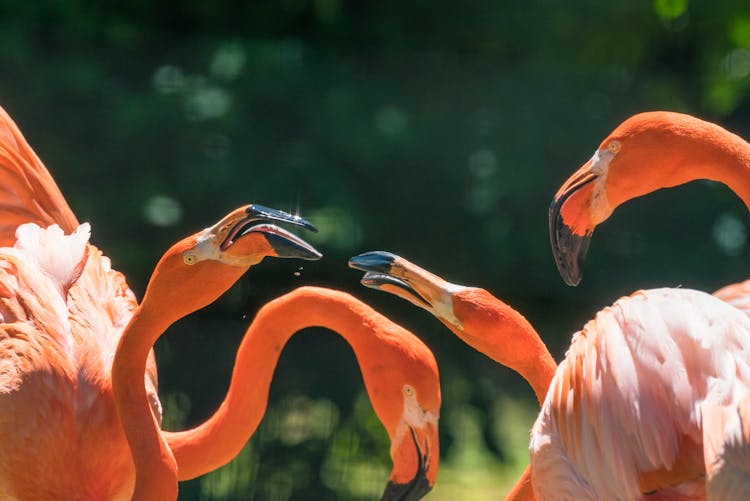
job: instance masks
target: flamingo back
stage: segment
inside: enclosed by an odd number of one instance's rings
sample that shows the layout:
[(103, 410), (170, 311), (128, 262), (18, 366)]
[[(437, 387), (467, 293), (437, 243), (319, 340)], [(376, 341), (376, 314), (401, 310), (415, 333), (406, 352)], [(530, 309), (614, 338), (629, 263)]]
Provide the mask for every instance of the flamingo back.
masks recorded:
[(750, 319), (739, 310), (708, 294), (686, 289), (658, 289), (638, 292), (603, 310), (576, 335), (552, 382), (541, 412), (532, 430), (531, 451), (532, 477), (539, 500), (589, 499), (636, 500), (648, 493), (662, 499), (704, 499), (701, 404), (722, 405), (734, 404), (747, 392), (750, 379)]
[[(111, 386), (111, 365), (119, 337), (136, 307), (136, 300), (121, 274), (111, 269), (110, 261), (89, 243), (89, 225), (80, 225), (72, 235), (65, 235), (57, 225), (44, 229), (31, 223), (19, 226), (15, 246), (0, 248), (0, 411), (0, 494), (3, 499), (128, 499), (133, 486), (134, 471), (128, 446), (116, 415)], [(152, 359), (145, 378), (156, 416), (160, 416), (156, 388), (155, 366)]]

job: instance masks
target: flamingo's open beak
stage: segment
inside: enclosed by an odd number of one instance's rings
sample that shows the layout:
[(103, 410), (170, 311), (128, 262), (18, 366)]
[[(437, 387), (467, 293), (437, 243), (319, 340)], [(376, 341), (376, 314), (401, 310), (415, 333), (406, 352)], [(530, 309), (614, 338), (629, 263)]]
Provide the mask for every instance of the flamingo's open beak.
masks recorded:
[(261, 233), (274, 251), (275, 257), (284, 258), (294, 258), (308, 260), (316, 260), (321, 258), (322, 254), (302, 239), (273, 223), (280, 222), (298, 226), (310, 231), (317, 232), (317, 228), (304, 218), (281, 211), (256, 204), (250, 204), (234, 212), (243, 212), (240, 218), (231, 225), (219, 246), (222, 251), (227, 251), (238, 242), (242, 240), (243, 236), (253, 233)]
[(465, 287), (451, 283), (397, 255), (383, 251), (372, 251), (350, 258), (349, 267), (366, 272), (360, 282), (365, 286), (393, 294), (407, 300), (416, 305), (429, 311), (438, 318), (457, 327), (461, 327), (461, 323), (455, 316), (453, 310), (453, 294), (466, 288)]

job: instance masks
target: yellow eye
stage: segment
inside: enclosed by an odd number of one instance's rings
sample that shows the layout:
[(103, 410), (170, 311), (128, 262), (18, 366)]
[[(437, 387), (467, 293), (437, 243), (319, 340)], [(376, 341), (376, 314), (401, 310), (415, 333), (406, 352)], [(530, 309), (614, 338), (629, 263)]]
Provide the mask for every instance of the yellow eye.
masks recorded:
[(403, 392), (405, 396), (410, 396), (414, 395), (415, 391), (410, 385), (404, 385), (403, 388)]
[(620, 149), (621, 145), (619, 141), (615, 140), (613, 140), (607, 145), (607, 149), (613, 153), (617, 153)]
[(184, 262), (188, 265), (192, 265), (196, 263), (197, 259), (195, 255), (190, 253), (186, 253), (183, 257)]

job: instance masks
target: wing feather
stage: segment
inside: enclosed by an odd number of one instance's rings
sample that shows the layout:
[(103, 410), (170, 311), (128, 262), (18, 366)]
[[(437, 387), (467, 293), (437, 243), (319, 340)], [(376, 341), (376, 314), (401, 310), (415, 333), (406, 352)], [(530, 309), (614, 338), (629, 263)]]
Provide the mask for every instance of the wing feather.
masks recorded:
[(707, 294), (686, 289), (657, 289), (638, 292), (603, 310), (574, 337), (565, 359), (560, 365), (532, 434), (532, 476), (539, 480), (559, 469), (576, 480), (580, 494), (573, 490), (572, 497), (563, 497), (555, 490), (536, 492), (539, 499), (576, 499), (575, 495), (588, 496), (594, 494), (596, 499), (629, 500), (638, 499), (646, 492), (690, 481), (703, 473), (701, 407), (703, 403), (726, 405), (736, 403), (750, 388), (750, 318), (724, 302)]
[(44, 228), (56, 223), (67, 233), (73, 232), (78, 226), (78, 222), (51, 175), (39, 158), (28, 144), (17, 126), (5, 110), (0, 107), (0, 187), (0, 246), (12, 246), (15, 240), (15, 232), (17, 227), (24, 223), (33, 222)]
[(750, 488), (750, 393), (735, 406), (721, 406), (704, 404), (703, 409), (704, 454), (707, 476), (707, 500), (737, 501), (746, 499)]

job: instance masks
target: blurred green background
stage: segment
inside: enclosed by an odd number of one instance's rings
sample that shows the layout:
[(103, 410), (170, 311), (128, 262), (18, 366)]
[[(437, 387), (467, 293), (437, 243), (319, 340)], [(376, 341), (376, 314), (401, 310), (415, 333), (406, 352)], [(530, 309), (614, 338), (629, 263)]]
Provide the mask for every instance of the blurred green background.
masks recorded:
[[(419, 335), (435, 352), (442, 376), (441, 475), (428, 500), (500, 500), (527, 462), (528, 432), (538, 405), (523, 379), (463, 344), (426, 313), (400, 300), (358, 286), (360, 274), (346, 268), (348, 257), (370, 249), (396, 252), (456, 283), (484, 287), (521, 311), (537, 328), (558, 360), (574, 332), (600, 308), (640, 287), (683, 286), (709, 290), (749, 277), (746, 208), (723, 186), (701, 181), (624, 205), (595, 235), (582, 285), (566, 288), (556, 271), (548, 243), (547, 208), (557, 188), (617, 124), (635, 112), (660, 108), (693, 113), (750, 138), (750, 4), (742, 0), (488, 1), (469, 2), (302, 0), (268, 2), (80, 2), (0, 1), (0, 99), (53, 174), (78, 217), (93, 224), (93, 239), (125, 274), (139, 297), (156, 260), (172, 242), (209, 224), (234, 207), (251, 201), (303, 214), (322, 230), (310, 239), (326, 256), (320, 262), (267, 261), (252, 270), (221, 301), (175, 325), (156, 346), (166, 425), (174, 429), (199, 423), (213, 412), (226, 390), (236, 348), (255, 311), (265, 302), (303, 283), (346, 289)], [(265, 421), (238, 459), (213, 474), (181, 485), (181, 500), (366, 500), (378, 498), (390, 470), (387, 436), (373, 414), (349, 346), (331, 331), (308, 329), (290, 341), (277, 368)]]

